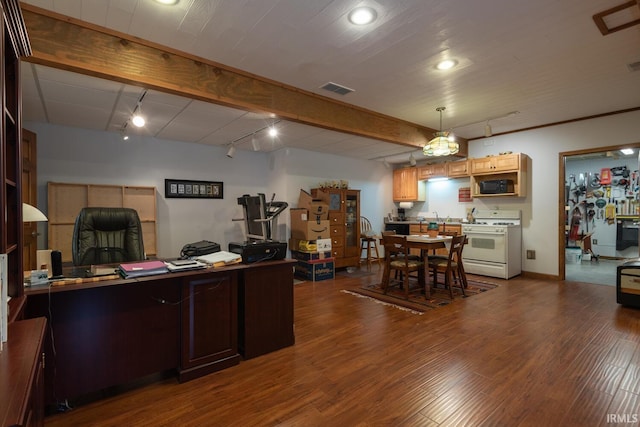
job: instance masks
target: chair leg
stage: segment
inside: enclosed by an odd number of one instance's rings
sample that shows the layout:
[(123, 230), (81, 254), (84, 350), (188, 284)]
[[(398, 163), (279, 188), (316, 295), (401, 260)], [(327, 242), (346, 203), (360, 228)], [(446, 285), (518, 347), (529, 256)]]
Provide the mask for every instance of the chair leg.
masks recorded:
[(454, 299), (453, 288), (453, 272), (449, 269), (448, 268), (445, 274), (445, 286), (449, 286), (450, 296), (452, 300)]
[(408, 272), (404, 272), (403, 275), (403, 285), (405, 289), (405, 299), (409, 300), (409, 276)]

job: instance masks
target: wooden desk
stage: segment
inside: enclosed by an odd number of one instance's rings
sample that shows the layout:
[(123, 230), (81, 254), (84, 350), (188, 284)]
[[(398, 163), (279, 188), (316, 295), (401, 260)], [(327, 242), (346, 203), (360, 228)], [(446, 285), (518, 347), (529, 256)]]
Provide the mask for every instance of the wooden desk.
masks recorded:
[(44, 426), (44, 409), (43, 368), (44, 358), (42, 353), (47, 319), (39, 318), (12, 322), (8, 326), (8, 341), (4, 344), (4, 348), (0, 355), (0, 426)]
[(248, 352), (246, 357), (253, 357), (294, 344), (293, 317), (293, 259), (246, 265), (240, 264), (220, 268), (173, 273), (129, 279), (118, 279), (58, 286), (38, 286), (24, 289), (27, 299), (25, 314), (27, 318), (44, 316), (48, 318), (52, 334), (47, 334), (45, 379), (46, 403), (55, 403), (130, 382), (148, 375), (176, 370), (180, 381), (185, 381), (238, 364), (244, 351)]

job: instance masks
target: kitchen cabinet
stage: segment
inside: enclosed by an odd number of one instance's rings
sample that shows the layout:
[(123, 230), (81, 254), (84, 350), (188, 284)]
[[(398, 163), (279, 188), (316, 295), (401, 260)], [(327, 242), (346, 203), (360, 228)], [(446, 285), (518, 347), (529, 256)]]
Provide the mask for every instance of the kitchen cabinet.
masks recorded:
[[(502, 197), (506, 196), (517, 197), (525, 197), (527, 193), (528, 155), (521, 153), (500, 155), (484, 157), (484, 158), (469, 159), (471, 176), (471, 193), (472, 197)], [(513, 182), (513, 190), (507, 193), (491, 194), (480, 194), (480, 182), (491, 180), (507, 180)]]
[(445, 163), (437, 163), (435, 164), (431, 164), (423, 166), (418, 168), (418, 180), (427, 180), (431, 178), (440, 177), (447, 177), (447, 167)]
[(527, 156), (517, 153), (515, 154), (509, 154), (470, 159), (471, 165), (471, 174), (474, 175), (510, 171), (517, 171), (520, 167), (522, 156)]
[(446, 176), (452, 178), (469, 177), (470, 173), (469, 166), (469, 160), (464, 160), (462, 161), (450, 162), (446, 164), (447, 168), (446, 172)]
[(414, 167), (404, 168), (394, 170), (393, 175), (393, 198), (395, 202), (410, 201), (425, 201), (425, 197), (426, 193), (424, 183), (418, 180), (418, 169)]
[(360, 190), (331, 188), (322, 190), (316, 189), (311, 190), (312, 197), (317, 198), (319, 190), (329, 194), (329, 209), (330, 235), (332, 242), (332, 255), (334, 259), (335, 268), (339, 268), (351, 266), (358, 267), (360, 263)]

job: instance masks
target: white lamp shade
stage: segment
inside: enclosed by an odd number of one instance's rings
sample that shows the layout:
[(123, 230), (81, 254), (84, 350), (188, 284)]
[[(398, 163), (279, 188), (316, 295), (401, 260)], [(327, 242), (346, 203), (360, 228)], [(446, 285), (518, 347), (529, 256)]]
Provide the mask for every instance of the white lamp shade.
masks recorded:
[(33, 206), (29, 204), (24, 203), (22, 204), (23, 210), (23, 222), (31, 222), (44, 221), (48, 221), (48, 219), (40, 210)]

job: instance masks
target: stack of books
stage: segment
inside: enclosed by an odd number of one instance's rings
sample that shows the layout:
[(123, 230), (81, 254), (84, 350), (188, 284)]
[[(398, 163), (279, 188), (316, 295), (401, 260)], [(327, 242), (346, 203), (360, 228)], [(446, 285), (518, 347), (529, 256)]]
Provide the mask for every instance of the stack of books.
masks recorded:
[(147, 261), (141, 261), (137, 262), (120, 264), (117, 271), (125, 278), (134, 278), (138, 277), (168, 273), (170, 271), (164, 261), (157, 260), (151, 260)]

